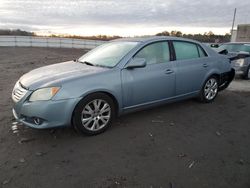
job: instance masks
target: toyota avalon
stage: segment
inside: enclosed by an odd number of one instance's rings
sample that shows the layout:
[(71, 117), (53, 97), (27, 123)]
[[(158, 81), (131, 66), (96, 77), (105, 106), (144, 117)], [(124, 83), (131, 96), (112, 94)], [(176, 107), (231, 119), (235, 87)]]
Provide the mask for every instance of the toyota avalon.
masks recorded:
[(22, 76), (15, 84), (12, 94), (12, 98), (14, 102), (13, 113), (14, 117), (20, 122), (27, 126), (39, 129), (73, 125), (77, 129), (83, 133), (90, 135), (98, 134), (106, 130), (111, 124), (115, 117), (125, 113), (147, 108), (189, 98), (198, 98), (203, 102), (208, 103), (213, 101), (219, 92), (227, 87), (234, 77), (235, 72), (231, 67), (229, 59), (217, 53), (210, 48), (196, 41), (181, 38), (165, 37), (153, 37), (151, 38), (138, 38), (120, 39), (109, 42), (94, 49), (76, 60), (51, 65), (39, 68), (31, 71)]

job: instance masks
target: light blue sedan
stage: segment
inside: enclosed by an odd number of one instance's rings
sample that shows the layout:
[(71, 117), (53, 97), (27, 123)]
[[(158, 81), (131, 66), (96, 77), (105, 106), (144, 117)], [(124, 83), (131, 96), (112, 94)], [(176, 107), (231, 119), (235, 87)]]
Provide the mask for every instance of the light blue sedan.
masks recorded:
[(225, 89), (230, 83), (234, 77), (235, 73), (230, 64), (230, 60), (223, 56), (218, 54), (213, 50), (198, 42), (181, 38), (163, 37), (153, 37), (151, 38), (132, 38), (115, 40), (98, 47), (76, 60), (43, 67), (33, 70), (22, 76), (17, 82), (13, 90), (12, 98), (15, 103), (13, 110), (14, 117), (20, 122), (28, 126), (39, 129), (73, 125), (77, 129), (82, 132), (91, 135), (99, 134), (107, 129), (111, 124), (115, 117), (125, 113), (183, 99), (198, 97), (202, 102), (213, 102), (219, 91)]

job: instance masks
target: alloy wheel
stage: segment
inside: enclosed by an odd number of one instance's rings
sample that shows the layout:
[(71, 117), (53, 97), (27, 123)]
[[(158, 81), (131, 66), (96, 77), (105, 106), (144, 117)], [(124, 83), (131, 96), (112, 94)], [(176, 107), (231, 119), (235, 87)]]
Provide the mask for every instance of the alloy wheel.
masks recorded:
[(216, 79), (215, 78), (211, 78), (208, 80), (207, 81), (204, 88), (204, 94), (206, 99), (208, 100), (212, 100), (216, 97), (218, 90), (218, 84)]
[(95, 99), (87, 104), (83, 109), (81, 116), (82, 125), (88, 130), (91, 131), (98, 131), (107, 125), (111, 117), (111, 108), (109, 104), (104, 100), (100, 99)]

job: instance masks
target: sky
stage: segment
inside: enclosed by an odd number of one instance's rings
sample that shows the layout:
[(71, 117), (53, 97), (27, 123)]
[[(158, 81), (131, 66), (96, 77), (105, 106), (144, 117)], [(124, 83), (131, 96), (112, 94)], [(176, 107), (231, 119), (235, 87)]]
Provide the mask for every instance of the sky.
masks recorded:
[(222, 1), (214, 0), (132, 0), (0, 0), (0, 29), (20, 29), (35, 32), (39, 34), (56, 34), (87, 35), (113, 35), (128, 36), (151, 35), (167, 30), (167, 31), (178, 30), (184, 33), (202, 33), (210, 31), (216, 34), (222, 34), (229, 33), (232, 25), (234, 8), (237, 8), (236, 24), (250, 24), (250, 0), (226, 0)]

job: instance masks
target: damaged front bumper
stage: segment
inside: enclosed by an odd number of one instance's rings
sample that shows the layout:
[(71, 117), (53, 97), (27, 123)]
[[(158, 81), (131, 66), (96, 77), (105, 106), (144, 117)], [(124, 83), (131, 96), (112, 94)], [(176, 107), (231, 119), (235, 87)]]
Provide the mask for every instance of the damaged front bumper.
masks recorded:
[(231, 66), (235, 69), (235, 73), (239, 75), (242, 74), (246, 74), (246, 73), (248, 69), (249, 63), (248, 65), (247, 61), (244, 60), (246, 59), (241, 59), (243, 58), (239, 59), (238, 59), (231, 61)]

